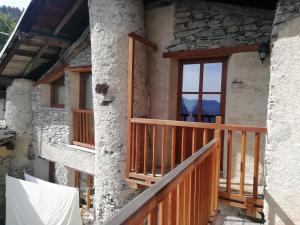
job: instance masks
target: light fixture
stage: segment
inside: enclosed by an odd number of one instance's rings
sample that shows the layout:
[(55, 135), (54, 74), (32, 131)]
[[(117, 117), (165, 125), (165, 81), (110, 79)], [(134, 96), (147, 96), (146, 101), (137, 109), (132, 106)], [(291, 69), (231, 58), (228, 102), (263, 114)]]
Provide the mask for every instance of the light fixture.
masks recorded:
[(261, 60), (261, 61), (263, 65), (264, 60), (265, 60), (270, 52), (269, 47), (269, 42), (262, 42), (259, 46), (258, 52), (260, 60)]

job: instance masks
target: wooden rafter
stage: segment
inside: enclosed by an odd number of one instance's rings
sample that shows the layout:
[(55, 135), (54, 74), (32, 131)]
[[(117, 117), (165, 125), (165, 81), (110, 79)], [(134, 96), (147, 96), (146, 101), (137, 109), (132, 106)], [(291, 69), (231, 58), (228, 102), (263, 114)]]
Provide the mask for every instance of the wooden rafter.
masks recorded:
[(72, 44), (63, 54), (58, 60), (48, 71), (37, 83), (38, 84), (45, 83), (49, 83), (57, 78), (58, 78), (68, 65), (69, 61), (83, 50), (89, 46), (90, 42), (90, 35), (89, 27), (87, 27), (81, 35), (79, 39)]
[(20, 39), (22, 43), (24, 43), (28, 45), (37, 46), (47, 46), (63, 48), (67, 48), (72, 43), (68, 40), (62, 39), (63, 38), (54, 37), (54, 36), (52, 37), (44, 35), (29, 33), (23, 33), (23, 32), (19, 34), (19, 39)]
[[(56, 35), (59, 33), (69, 20), (72, 17), (84, 0), (77, 0), (76, 2), (60, 22), (56, 28), (53, 32), (52, 35)], [(46, 46), (41, 47), (39, 51), (36, 55), (26, 67), (23, 72), (24, 75), (22, 76), (26, 76), (32, 68), (37, 62), (48, 48), (48, 45), (44, 45)]]

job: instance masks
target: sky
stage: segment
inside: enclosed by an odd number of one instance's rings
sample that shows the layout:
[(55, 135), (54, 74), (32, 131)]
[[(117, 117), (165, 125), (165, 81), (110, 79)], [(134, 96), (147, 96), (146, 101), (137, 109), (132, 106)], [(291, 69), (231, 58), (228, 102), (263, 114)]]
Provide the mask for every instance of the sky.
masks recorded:
[(5, 5), (15, 7), (19, 7), (21, 9), (26, 8), (30, 2), (30, 0), (0, 0), (0, 5)]

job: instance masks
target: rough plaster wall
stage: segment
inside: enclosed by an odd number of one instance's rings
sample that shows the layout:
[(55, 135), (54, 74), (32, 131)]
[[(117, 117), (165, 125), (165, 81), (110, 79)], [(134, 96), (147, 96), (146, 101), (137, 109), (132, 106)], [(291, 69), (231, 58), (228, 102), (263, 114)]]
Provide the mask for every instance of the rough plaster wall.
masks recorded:
[(300, 206), (300, 183), (299, 179), (300, 169), (300, 141), (300, 126), (299, 122), (300, 114), (300, 94), (299, 90), (300, 84), (300, 78), (299, 74), (300, 66), (299, 62), (300, 40), (300, 20), (299, 9), (300, 1), (291, 1), (281, 1), (278, 9), (283, 7), (287, 9), (291, 10), (291, 14), (285, 17), (286, 19), (280, 29), (276, 29), (276, 38), (273, 39), (273, 44), (271, 60), (270, 89), (267, 120), (268, 134), (269, 136), (266, 148), (265, 165), (265, 175), (266, 179), (264, 211), (268, 225), (295, 224), (299, 224), (300, 218), (299, 210)]
[[(93, 69), (93, 98), (95, 122), (96, 158), (95, 179), (95, 194), (96, 224), (99, 224), (115, 213), (135, 195), (136, 191), (128, 187), (124, 179), (125, 165), (126, 123), (127, 101), (127, 70), (128, 48), (128, 32), (144, 33), (143, 4), (141, 0), (114, 0), (110, 1), (102, 0), (91, 0), (89, 6), (91, 33), (92, 59)], [(107, 82), (109, 86), (108, 96), (113, 97), (114, 101), (107, 106), (101, 106), (104, 96), (95, 92), (95, 85)], [(141, 94), (135, 90), (135, 95), (140, 97), (140, 102), (144, 106), (135, 106), (136, 114), (139, 107), (147, 107), (147, 96), (144, 96), (144, 90)], [(145, 65), (141, 65), (137, 62), (137, 66), (147, 67)], [(140, 86), (140, 90), (146, 89), (146, 87)], [(144, 85), (142, 83), (135, 85)]]
[(0, 224), (5, 224), (5, 179), (7, 174), (9, 173), (10, 163), (13, 156), (13, 154), (10, 150), (9, 152), (5, 146), (1, 146), (0, 149)]
[(145, 21), (147, 34), (147, 38), (152, 41), (158, 45), (158, 51), (149, 51), (148, 58), (148, 76), (150, 88), (151, 110), (150, 112), (151, 118), (165, 119), (169, 119), (169, 106), (171, 103), (169, 97), (171, 80), (176, 80), (177, 74), (171, 74), (171, 60), (162, 58), (162, 54), (165, 50), (166, 46), (168, 46), (173, 37), (173, 30), (172, 26), (175, 9), (174, 5), (171, 6), (151, 9), (145, 11)]
[(7, 88), (6, 97), (6, 107), (5, 118), (7, 127), (17, 132), (15, 143), (15, 148), (14, 153), (15, 157), (12, 161), (10, 170), (10, 174), (17, 177), (22, 177), (24, 168), (28, 166), (29, 162), (28, 158), (29, 154), (32, 150), (31, 142), (32, 138), (32, 114), (31, 103), (32, 105), (31, 93), (33, 85), (33, 82), (28, 80), (22, 79), (15, 79), (12, 84), (12, 85)]
[[(269, 59), (265, 60), (264, 64), (261, 63), (257, 52), (249, 52), (247, 53), (242, 53), (234, 54), (228, 59), (227, 81), (225, 119), (225, 123), (265, 127), (266, 123), (267, 106), (269, 85), (270, 64)], [(253, 181), (254, 149), (254, 134), (248, 135), (246, 154), (246, 180), (251, 183)], [(233, 162), (232, 175), (234, 179), (238, 180), (240, 175), (240, 146), (241, 134), (234, 131), (233, 142)], [(260, 180), (262, 180), (263, 168), (263, 161), (265, 141), (264, 136), (261, 137), (260, 166)], [(235, 79), (243, 83), (240, 85), (235, 85), (232, 83)], [(227, 149), (225, 144), (224, 158), (227, 159)], [(226, 172), (226, 163), (224, 163), (224, 169)]]
[(213, 48), (233, 46), (237, 45), (254, 44), (269, 40), (274, 16), (274, 12), (269, 10), (263, 10), (252, 8), (242, 7), (226, 4), (214, 2), (190, 0), (179, 0), (176, 4), (176, 9), (174, 31), (174, 39), (169, 48), (170, 51), (175, 51), (202, 48)]

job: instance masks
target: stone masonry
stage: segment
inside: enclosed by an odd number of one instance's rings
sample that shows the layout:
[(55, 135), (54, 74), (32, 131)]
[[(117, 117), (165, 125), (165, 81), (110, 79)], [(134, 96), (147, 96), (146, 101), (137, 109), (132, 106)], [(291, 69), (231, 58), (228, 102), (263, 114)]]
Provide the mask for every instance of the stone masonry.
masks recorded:
[[(93, 98), (95, 122), (96, 158), (95, 179), (95, 188), (96, 224), (100, 224), (115, 213), (136, 195), (136, 191), (128, 186), (124, 178), (125, 166), (127, 99), (127, 70), (128, 48), (128, 33), (132, 32), (136, 32), (140, 34), (144, 34), (144, 12), (142, 0), (91, 0), (89, 6), (91, 33), (92, 59), (93, 69)], [(143, 109), (143, 114), (147, 113), (148, 105), (147, 107), (148, 99), (144, 79), (138, 79), (138, 84), (134, 85), (140, 89), (135, 90), (135, 95), (139, 97), (139, 101), (135, 103), (136, 108)], [(95, 85), (106, 83), (110, 86), (107, 95), (97, 94), (95, 91)], [(137, 65), (139, 73), (137, 76), (144, 77), (143, 73), (146, 63), (143, 64), (143, 60), (139, 59)], [(108, 104), (103, 104), (104, 99), (114, 100)]]
[(171, 51), (188, 50), (202, 48), (216, 48), (240, 45), (256, 44), (257, 43), (269, 41), (274, 16), (274, 12), (269, 10), (263, 10), (251, 8), (235, 6), (221, 3), (204, 1), (186, 0), (178, 0), (176, 3), (176, 7), (174, 27), (174, 39), (169, 45), (168, 50)]

